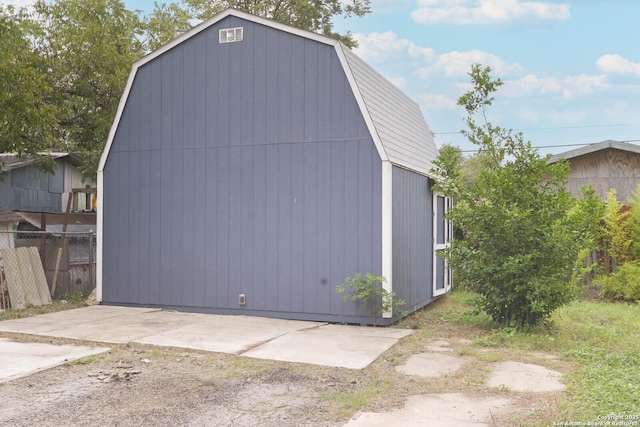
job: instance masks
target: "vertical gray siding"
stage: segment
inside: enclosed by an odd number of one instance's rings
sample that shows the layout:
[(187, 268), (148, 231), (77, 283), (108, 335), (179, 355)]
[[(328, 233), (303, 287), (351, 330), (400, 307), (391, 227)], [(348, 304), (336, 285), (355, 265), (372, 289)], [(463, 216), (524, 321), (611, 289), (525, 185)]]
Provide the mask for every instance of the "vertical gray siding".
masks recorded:
[(66, 165), (62, 159), (55, 159), (56, 168), (53, 174), (39, 171), (36, 167), (30, 165), (0, 173), (0, 206), (17, 211), (50, 212), (62, 212), (67, 208), (62, 206), (62, 194), (64, 190), (64, 169)]
[(406, 309), (410, 312), (428, 303), (433, 296), (433, 215), (433, 195), (429, 178), (401, 168), (393, 167), (392, 187), (393, 195), (393, 289), (400, 298), (404, 299), (407, 303)]
[[(366, 314), (356, 303), (343, 303), (335, 287), (355, 272), (381, 274), (381, 162), (333, 47), (230, 16), (138, 69), (104, 169), (104, 207), (103, 300), (107, 303), (144, 304), (217, 312), (250, 313), (294, 318), (361, 322)], [(244, 26), (244, 42), (218, 44), (218, 29)], [(240, 292), (247, 296), (246, 307), (237, 305)]]

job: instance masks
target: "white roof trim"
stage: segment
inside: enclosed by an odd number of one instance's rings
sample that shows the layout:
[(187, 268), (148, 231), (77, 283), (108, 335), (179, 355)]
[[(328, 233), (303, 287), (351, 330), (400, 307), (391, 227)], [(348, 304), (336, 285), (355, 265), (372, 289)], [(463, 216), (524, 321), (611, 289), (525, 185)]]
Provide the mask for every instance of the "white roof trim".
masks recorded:
[(229, 16), (233, 16), (279, 30), (330, 45), (337, 45), (337, 41), (328, 37), (286, 25), (269, 19), (256, 16), (234, 9), (229, 8), (202, 22), (166, 44), (135, 62), (133, 66), (137, 68), (149, 62), (169, 50), (210, 27), (216, 23)]
[(108, 138), (103, 151), (101, 155), (97, 172), (102, 172), (106, 163), (107, 158), (111, 148), (122, 114), (137, 72), (136, 62), (134, 64), (130, 73), (122, 96), (119, 102), (115, 117), (109, 132)]
[[(127, 100), (136, 74), (138, 69), (142, 66), (163, 54), (171, 49), (210, 27), (216, 23), (229, 16), (233, 16), (292, 34), (323, 43), (332, 46), (339, 46), (339, 42), (328, 37), (292, 27), (272, 20), (253, 15), (233, 9), (228, 9), (199, 24), (156, 50), (133, 63), (129, 77), (122, 96), (120, 100), (116, 114), (110, 130), (106, 144), (100, 159), (98, 171), (103, 171), (106, 163), (109, 152)], [(344, 67), (343, 57), (341, 61)]]
[(548, 161), (548, 163), (555, 163), (560, 159), (564, 159), (566, 160), (584, 155), (610, 148), (640, 154), (640, 146), (626, 142), (607, 140), (598, 143), (592, 144), (576, 149), (554, 155)]

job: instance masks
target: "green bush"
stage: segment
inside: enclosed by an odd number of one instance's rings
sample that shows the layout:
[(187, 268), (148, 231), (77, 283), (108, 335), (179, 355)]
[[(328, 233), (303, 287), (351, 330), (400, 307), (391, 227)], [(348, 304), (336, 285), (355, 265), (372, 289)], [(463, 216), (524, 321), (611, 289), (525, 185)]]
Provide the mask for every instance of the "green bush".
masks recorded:
[(618, 272), (607, 276), (602, 276), (596, 279), (595, 284), (601, 287), (601, 297), (606, 299), (628, 301), (640, 301), (640, 262), (628, 262), (619, 267)]
[[(336, 287), (336, 292), (345, 294), (342, 298), (345, 303), (350, 299), (353, 301), (360, 301), (371, 314), (374, 326), (377, 326), (377, 317), (384, 312), (395, 312), (407, 303), (403, 300), (396, 297), (396, 293), (388, 291), (379, 285), (387, 280), (382, 276), (376, 276), (370, 273), (363, 275), (358, 273), (353, 276), (345, 279), (344, 283)], [(401, 311), (400, 314), (405, 316), (405, 312)]]
[(491, 79), (490, 68), (474, 65), (471, 72), (473, 89), (459, 98), (458, 104), (464, 106), (468, 114), (465, 121), (469, 130), (461, 131), (479, 150), (482, 156), (481, 166), (470, 180), (465, 180), (458, 166), (459, 159), (455, 152), (446, 152), (435, 161), (434, 174), (440, 178), (436, 189), (455, 199), (455, 204), (447, 217), (462, 234), (445, 253), (456, 279), (480, 293), (478, 306), (500, 326), (526, 327), (541, 323), (555, 310), (570, 301), (576, 294), (571, 283), (573, 266), (581, 250), (593, 247), (602, 230), (599, 224), (603, 214), (603, 205), (592, 188), (585, 188), (581, 198), (575, 199), (565, 188), (569, 166), (566, 162), (549, 163), (525, 140), (523, 135), (494, 125), (486, 120), (485, 107), (491, 106), (492, 95), (503, 82)]

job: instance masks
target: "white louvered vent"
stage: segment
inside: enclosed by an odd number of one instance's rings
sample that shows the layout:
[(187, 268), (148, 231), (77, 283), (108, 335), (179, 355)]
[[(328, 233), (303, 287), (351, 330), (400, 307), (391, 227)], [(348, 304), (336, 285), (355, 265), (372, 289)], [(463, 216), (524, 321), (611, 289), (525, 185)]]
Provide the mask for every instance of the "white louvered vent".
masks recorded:
[(224, 29), (219, 30), (219, 43), (223, 43), (238, 42), (243, 40), (243, 27)]

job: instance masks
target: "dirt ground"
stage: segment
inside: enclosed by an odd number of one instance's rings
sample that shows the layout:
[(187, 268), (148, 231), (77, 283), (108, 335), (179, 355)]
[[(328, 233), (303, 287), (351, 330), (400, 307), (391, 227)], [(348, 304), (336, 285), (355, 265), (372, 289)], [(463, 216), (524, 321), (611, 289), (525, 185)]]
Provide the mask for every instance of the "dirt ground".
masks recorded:
[[(495, 364), (507, 360), (535, 363), (566, 373), (573, 369), (567, 362), (542, 355), (525, 354), (498, 348), (485, 349), (472, 341), (488, 331), (447, 321), (435, 310), (413, 318), (404, 325), (417, 331), (402, 340), (365, 369), (357, 370), (263, 360), (237, 356), (134, 344), (113, 346), (110, 352), (80, 360), (19, 379), (0, 384), (0, 425), (23, 426), (162, 426), (173, 425), (196, 426), (342, 426), (360, 412), (392, 411), (403, 407), (410, 397), (432, 393), (460, 393), (477, 398), (508, 398), (514, 407), (503, 415), (493, 414), (489, 425), (501, 427), (517, 425), (551, 425), (551, 420), (558, 420), (558, 403), (563, 400), (564, 392), (542, 393), (515, 392), (499, 387), (487, 387), (486, 382)], [(464, 358), (464, 366), (456, 372), (437, 378), (420, 378), (398, 372), (398, 367), (417, 354), (438, 349), (437, 344), (443, 340), (451, 344), (446, 353)], [(23, 341), (57, 344), (99, 345), (105, 344), (5, 333), (0, 333), (0, 337)]]
[[(411, 353), (410, 347), (416, 343), (409, 342), (387, 352), (376, 362), (364, 370), (354, 370), (258, 360), (234, 356), (137, 345), (116, 346), (108, 353), (51, 369), (0, 385), (0, 425), (23, 426), (164, 426), (169, 425), (204, 426), (343, 426), (359, 409), (377, 412), (401, 408), (409, 396), (431, 392), (459, 391), (478, 396), (506, 396), (504, 391), (487, 389), (481, 385), (484, 364), (471, 363), (467, 371), (437, 380), (422, 380), (397, 374), (395, 367)], [(516, 425), (524, 420), (535, 420), (536, 413), (553, 411), (553, 396), (523, 393), (516, 396), (518, 422), (510, 415), (494, 419), (492, 425), (501, 426)], [(57, 344), (71, 344), (68, 340), (32, 337), (4, 334), (8, 338)]]
[[(353, 371), (335, 368), (323, 368), (241, 358), (234, 356), (148, 347), (140, 345), (115, 346), (109, 353), (61, 366), (0, 385), (0, 425), (25, 426), (161, 426), (172, 425), (205, 426), (291, 426), (298, 425), (321, 426), (343, 425), (332, 414), (322, 396), (338, 390), (349, 391), (358, 383), (349, 378)], [(38, 341), (56, 344), (70, 344), (67, 340), (50, 339), (42, 340), (29, 336), (28, 341)], [(26, 337), (6, 334), (13, 339), (22, 340)]]

